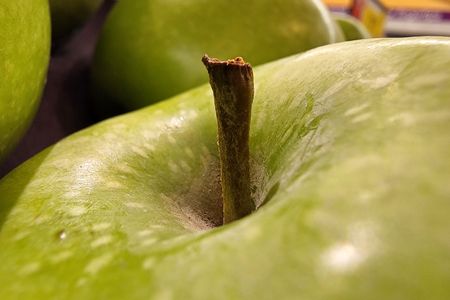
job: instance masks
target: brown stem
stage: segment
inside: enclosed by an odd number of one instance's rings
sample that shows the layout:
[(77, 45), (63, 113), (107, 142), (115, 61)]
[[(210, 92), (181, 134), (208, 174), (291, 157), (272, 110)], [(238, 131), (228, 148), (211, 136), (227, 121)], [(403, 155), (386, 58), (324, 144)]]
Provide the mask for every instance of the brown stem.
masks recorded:
[(223, 205), (223, 220), (225, 224), (249, 214), (256, 208), (251, 198), (249, 151), (249, 134), (251, 114), (251, 109), (254, 93), (252, 66), (239, 57), (233, 60), (223, 61), (205, 56), (201, 59), (208, 70), (211, 86), (213, 91), (218, 128), (218, 138), (221, 172), (221, 178)]

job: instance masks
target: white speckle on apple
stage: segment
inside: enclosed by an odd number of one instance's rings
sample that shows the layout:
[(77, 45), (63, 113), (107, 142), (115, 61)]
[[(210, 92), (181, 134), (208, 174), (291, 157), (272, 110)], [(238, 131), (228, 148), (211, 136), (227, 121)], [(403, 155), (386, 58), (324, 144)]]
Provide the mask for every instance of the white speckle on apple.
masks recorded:
[(76, 284), (78, 287), (82, 286), (86, 284), (87, 280), (85, 277), (83, 277), (79, 279)]
[(194, 154), (191, 148), (186, 147), (185, 149), (184, 147), (184, 151), (189, 158), (194, 158)]
[(115, 140), (117, 137), (117, 135), (113, 133), (109, 132), (105, 134), (104, 133), (103, 137), (108, 140)]
[(32, 262), (34, 263), (30, 263), (24, 266), (19, 270), (19, 274), (25, 276), (30, 275), (36, 272), (40, 269), (41, 265), (39, 262)]
[(92, 226), (92, 230), (98, 232), (98, 231), (102, 231), (108, 229), (110, 226), (111, 228), (111, 223), (103, 222), (104, 223), (99, 223), (95, 224)]
[(136, 146), (132, 146), (131, 149), (134, 152), (144, 158), (147, 158), (147, 154), (143, 149)]
[(80, 190), (73, 190), (71, 191), (66, 192), (62, 195), (65, 199), (66, 198), (70, 199), (78, 197), (81, 193)]
[(124, 173), (131, 174), (135, 172), (135, 170), (131, 167), (124, 163), (120, 164), (119, 163), (116, 167), (118, 170)]
[(360, 115), (359, 115), (355, 117), (350, 121), (353, 123), (357, 123), (368, 120), (372, 115), (372, 113), (365, 113)]
[(197, 117), (198, 116), (198, 112), (195, 110), (190, 110), (186, 112), (186, 118), (188, 118), (192, 119)]
[(17, 233), (13, 238), (14, 241), (18, 241), (23, 239), (30, 234), (28, 233), (30, 232), (25, 231), (21, 231)]
[(69, 209), (69, 214), (74, 217), (80, 216), (84, 214), (85, 214), (86, 210), (86, 208), (84, 207), (78, 206), (80, 207), (73, 207)]
[(173, 173), (177, 173), (179, 172), (179, 168), (177, 164), (176, 164), (171, 160), (169, 160), (168, 165), (170, 169)]
[(94, 259), (89, 262), (85, 269), (85, 272), (89, 274), (94, 275), (103, 268), (109, 263), (110, 263), (114, 256), (112, 253), (107, 253)]
[(348, 88), (349, 84), (353, 84), (353, 79), (348, 78), (345, 80), (341, 80), (336, 82), (328, 87), (320, 96), (320, 97), (315, 99), (316, 104), (317, 103), (321, 103), (320, 107), (321, 106), (326, 105), (324, 104), (328, 101), (321, 101), (324, 99), (328, 99), (337, 93), (344, 89)]
[(135, 202), (125, 202), (124, 205), (129, 208), (143, 208), (144, 206), (143, 204)]
[[(76, 164), (72, 166), (73, 170), (73, 175), (74, 181), (71, 187), (71, 190), (76, 191), (80, 190), (80, 193), (84, 193), (86, 189), (88, 189), (98, 184), (101, 179), (98, 175), (98, 171), (100, 170), (102, 166), (101, 162), (97, 159), (86, 159), (80, 164)], [(70, 196), (70, 194), (67, 195)]]
[(376, 194), (372, 191), (367, 191), (369, 190), (361, 192), (358, 196), (357, 199), (361, 201), (361, 203), (366, 204), (370, 202), (370, 200), (374, 198)]
[(177, 140), (171, 135), (168, 135), (168, 140), (170, 144), (175, 145), (177, 144)]
[(115, 123), (114, 125), (113, 123), (113, 128), (117, 130), (122, 130), (126, 128), (127, 126), (126, 124), (122, 123)]
[(247, 239), (252, 240), (252, 239), (256, 239), (262, 235), (262, 232), (260, 228), (254, 226), (249, 228), (243, 232), (243, 236)]
[(38, 217), (33, 221), (34, 225), (39, 225), (44, 223), (50, 220), (51, 217), (47, 215), (42, 215)]
[(184, 122), (184, 118), (183, 117), (175, 116), (177, 117), (173, 117), (168, 120), (167, 121), (166, 123), (168, 127), (173, 128), (178, 128), (182, 126)]
[(143, 144), (144, 148), (145, 148), (150, 151), (151, 151), (151, 152), (155, 150), (155, 146), (153, 144), (147, 143), (145, 143)]
[(405, 112), (404, 112), (397, 114), (389, 118), (388, 121), (394, 123), (399, 123), (407, 127), (412, 125), (416, 123), (417, 122), (417, 118), (413, 115), (409, 113)]
[(152, 230), (147, 229), (145, 230), (140, 231), (136, 234), (141, 237), (145, 237), (150, 235), (154, 233), (154, 231)]
[[(156, 230), (165, 229), (166, 227), (166, 226), (159, 224), (152, 224), (154, 225), (150, 225), (149, 227), (154, 229)], [(161, 193), (161, 195), (166, 195), (162, 193)]]
[(374, 251), (379, 241), (378, 234), (377, 235), (378, 230), (375, 222), (367, 220), (355, 222), (349, 227), (348, 232), (349, 239), (361, 249), (364, 249), (365, 256)]
[(181, 161), (179, 162), (181, 163), (179, 163), (181, 167), (184, 170), (182, 171), (189, 172), (191, 169), (187, 162), (183, 160)]
[(91, 242), (90, 246), (93, 248), (98, 248), (98, 247), (106, 245), (112, 242), (113, 238), (111, 235), (106, 235), (97, 239), (92, 242)]
[[(153, 130), (143, 130), (141, 134), (143, 135), (144, 139), (148, 141), (149, 140), (158, 139), (161, 133), (159, 131)], [(148, 145), (150, 145), (149, 143)]]
[(120, 182), (114, 181), (109, 181), (105, 183), (105, 187), (113, 189), (119, 189), (124, 187)]
[(71, 162), (71, 160), (66, 158), (62, 158), (57, 160), (56, 160), (52, 162), (51, 161), (51, 165), (57, 168), (67, 167), (70, 166)]
[(344, 114), (346, 116), (351, 116), (356, 114), (360, 112), (369, 107), (369, 103), (366, 102), (358, 106), (353, 107), (347, 110)]
[(163, 300), (169, 300), (173, 299), (173, 296), (171, 291), (166, 289), (166, 290), (161, 291), (155, 295), (154, 299)]
[(51, 262), (55, 264), (62, 262), (66, 260), (72, 256), (73, 256), (73, 254), (72, 252), (67, 250), (52, 256), (50, 259)]
[(159, 193), (159, 198), (165, 201), (166, 202), (171, 201), (172, 199), (164, 193)]
[(359, 264), (363, 261), (363, 256), (359, 250), (351, 243), (340, 243), (340, 244), (333, 246), (327, 251), (323, 257), (323, 262), (326, 266), (331, 268), (335, 271), (339, 272), (343, 272), (351, 270), (355, 268)]
[(143, 240), (141, 243), (142, 246), (148, 246), (152, 245), (159, 240), (156, 238), (150, 238)]
[(148, 270), (152, 269), (152, 268), (155, 264), (156, 260), (152, 257), (149, 258), (145, 259), (142, 266), (144, 269)]
[(371, 88), (376, 89), (381, 88), (386, 86), (392, 82), (397, 78), (399, 74), (398, 73), (394, 73), (391, 71), (390, 73), (384, 76), (379, 77), (372, 79), (360, 79), (360, 82), (369, 85)]
[(30, 188), (34, 188), (42, 186), (46, 181), (42, 178), (37, 178), (37, 179), (32, 181), (27, 187)]

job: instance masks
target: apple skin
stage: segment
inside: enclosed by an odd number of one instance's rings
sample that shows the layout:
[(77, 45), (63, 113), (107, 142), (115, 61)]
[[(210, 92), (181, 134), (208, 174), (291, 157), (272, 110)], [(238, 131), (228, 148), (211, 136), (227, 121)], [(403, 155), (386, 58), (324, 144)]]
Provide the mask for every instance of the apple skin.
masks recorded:
[(360, 39), (370, 38), (371, 36), (366, 28), (363, 23), (354, 17), (349, 15), (339, 14), (335, 14), (333, 17), (335, 21), (340, 28), (344, 36), (344, 40), (350, 41)]
[(73, 30), (80, 25), (100, 7), (102, 0), (69, 0), (71, 1), (63, 0), (49, 0), (51, 14), (52, 30), (52, 38), (57, 39), (61, 38), (69, 34)]
[(47, 0), (38, 0), (34, 1), (20, 0), (15, 1), (5, 0), (0, 0), (0, 35), (1, 39), (0, 52), (0, 156), (0, 163), (5, 157), (16, 145), (27, 129), (36, 112), (44, 85), (48, 66), (50, 51), (50, 21)]
[(144, 109), (105, 121), (62, 140), (19, 167), (0, 182), (0, 282), (0, 299), (375, 299), (450, 299), (450, 246), (448, 242), (450, 195), (450, 134), (450, 38), (423, 38), (361, 40), (330, 45), (255, 68), (255, 94), (250, 142), (251, 156), (262, 170), (257, 177), (256, 201), (266, 203), (253, 214), (228, 225), (208, 230), (202, 207), (217, 165), (216, 132), (212, 93), (206, 85)]
[(178, 1), (152, 0), (118, 1), (109, 16), (99, 40), (93, 67), (93, 86), (100, 103), (99, 108), (106, 111), (113, 104), (128, 110), (136, 109), (167, 98), (194, 87), (207, 82), (208, 78), (197, 58), (207, 53), (213, 57), (230, 57), (242, 56), (256, 65), (323, 45), (343, 40), (336, 36), (339, 32), (324, 4), (315, 0), (252, 0), (248, 1), (224, 0), (206, 1), (202, 0)]

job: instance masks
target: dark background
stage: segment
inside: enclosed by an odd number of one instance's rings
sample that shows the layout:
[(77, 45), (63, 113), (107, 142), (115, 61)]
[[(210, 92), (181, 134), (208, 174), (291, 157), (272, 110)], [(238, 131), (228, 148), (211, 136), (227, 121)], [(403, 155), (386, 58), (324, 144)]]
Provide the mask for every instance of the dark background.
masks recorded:
[(34, 119), (29, 129), (17, 147), (0, 165), (0, 178), (27, 159), (66, 136), (99, 121), (101, 118), (95, 114), (90, 94), (89, 85), (90, 67), (99, 33), (107, 14), (114, 4), (115, 0), (106, 0), (95, 15), (90, 18), (83, 26), (63, 39), (52, 41), (52, 54), (48, 72), (47, 83), (43, 93), (40, 106)]

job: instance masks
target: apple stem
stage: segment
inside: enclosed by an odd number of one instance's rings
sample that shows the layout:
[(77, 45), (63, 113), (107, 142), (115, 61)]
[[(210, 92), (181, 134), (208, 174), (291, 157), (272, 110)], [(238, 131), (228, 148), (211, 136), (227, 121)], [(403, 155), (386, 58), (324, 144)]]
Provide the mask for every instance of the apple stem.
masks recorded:
[(254, 93), (253, 73), (251, 65), (247, 63), (240, 57), (231, 60), (223, 61), (203, 55), (202, 61), (208, 70), (210, 82), (213, 92), (218, 128), (218, 144), (220, 160), (223, 209), (223, 223), (226, 224), (249, 214), (256, 209), (251, 197), (250, 164), (249, 159), (249, 135), (251, 115), (251, 109)]

